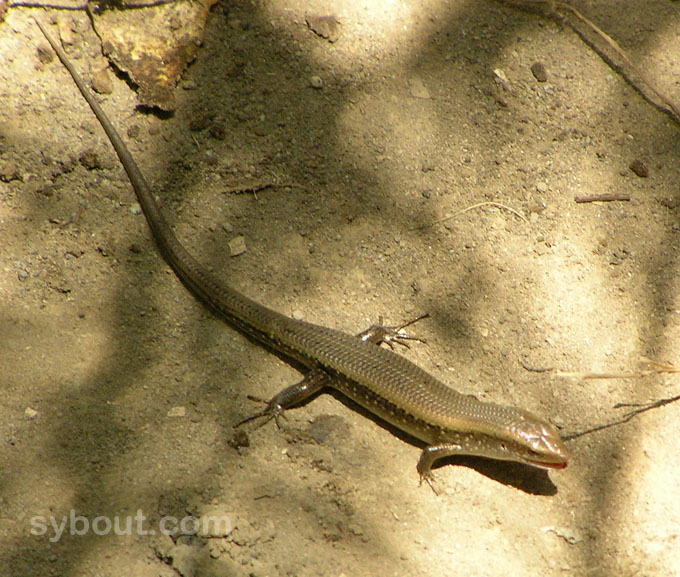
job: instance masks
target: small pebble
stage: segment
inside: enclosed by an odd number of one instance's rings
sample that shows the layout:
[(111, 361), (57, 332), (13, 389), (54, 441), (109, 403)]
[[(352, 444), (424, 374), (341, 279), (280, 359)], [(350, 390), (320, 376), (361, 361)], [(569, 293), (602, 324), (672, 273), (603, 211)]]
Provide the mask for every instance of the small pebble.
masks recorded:
[(37, 48), (37, 53), (39, 61), (43, 64), (51, 63), (54, 59), (54, 53), (51, 47), (47, 44), (41, 42)]
[(127, 128), (127, 135), (130, 139), (135, 140), (139, 138), (141, 130), (140, 126), (138, 124), (134, 124)]
[(229, 440), (227, 442), (231, 447), (237, 450), (241, 449), (243, 447), (249, 447), (250, 443), (249, 438), (246, 432), (242, 429), (239, 429), (234, 432), (233, 437)]
[(505, 73), (502, 69), (498, 68), (496, 68), (493, 72), (496, 81), (501, 84), (503, 85), (507, 85), (508, 81), (507, 77)]
[(210, 127), (214, 114), (210, 113), (204, 113), (192, 119), (189, 124), (189, 130), (193, 132), (199, 132), (204, 130)]
[(527, 204), (527, 208), (530, 213), (539, 213), (543, 212), (546, 208), (546, 204), (542, 201), (537, 199), (531, 199)]
[(113, 83), (108, 69), (108, 65), (99, 65), (91, 69), (91, 84), (94, 91), (100, 94), (111, 94), (113, 91)]
[(226, 136), (226, 128), (224, 122), (221, 120), (217, 120), (212, 123), (209, 128), (209, 135), (217, 140), (224, 140)]
[(532, 64), (530, 68), (532, 73), (538, 82), (543, 83), (547, 81), (548, 77), (548, 73), (546, 65), (542, 61), (537, 61)]
[(630, 163), (629, 168), (633, 172), (639, 177), (643, 178), (647, 178), (649, 174), (649, 171), (646, 165), (643, 161), (639, 159), (635, 159)]
[(16, 163), (12, 160), (8, 160), (0, 164), (0, 181), (9, 182), (20, 179), (18, 169)]
[(310, 86), (316, 89), (319, 89), (323, 88), (323, 81), (321, 77), (317, 75), (314, 75), (310, 77)]
[(89, 170), (93, 170), (102, 168), (101, 162), (96, 153), (92, 149), (84, 151), (80, 156), (79, 161), (83, 167)]

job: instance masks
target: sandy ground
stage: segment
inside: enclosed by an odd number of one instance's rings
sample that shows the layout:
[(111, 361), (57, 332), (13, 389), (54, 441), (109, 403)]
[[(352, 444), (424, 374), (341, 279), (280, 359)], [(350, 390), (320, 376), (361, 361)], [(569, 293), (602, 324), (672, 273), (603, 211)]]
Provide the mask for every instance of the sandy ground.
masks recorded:
[[(678, 267), (680, 152), (678, 125), (644, 99), (568, 27), (537, 14), (486, 1), (383, 2), (269, 0), (216, 5), (197, 59), (178, 88), (176, 114), (161, 117), (137, 109), (134, 89), (118, 76), (104, 106), (129, 143), (183, 242), (220, 277), (276, 310), (355, 333), (384, 316), (390, 323), (429, 313), (413, 330), (428, 341), (402, 353), (462, 392), (543, 414), (560, 427), (574, 456), (567, 470), (547, 473), (520, 465), (454, 458), (435, 470), (441, 495), (419, 486), (415, 466), (420, 449), (330, 394), (289, 413), (281, 431), (270, 425), (235, 437), (232, 425), (257, 407), (246, 396), (268, 397), (300, 377), (293, 368), (214, 318), (183, 288), (158, 255), (124, 174), (97, 123), (58, 62), (42, 62), (35, 47), (44, 42), (30, 17), (72, 19), (77, 35), (69, 52), (86, 76), (100, 46), (84, 13), (13, 9), (0, 29), (0, 385), (3, 394), (0, 424), (0, 574), (17, 576), (322, 575), (680, 575), (680, 404), (670, 404), (618, 425), (581, 436), (575, 434), (624, 416), (617, 403), (644, 403), (678, 394), (678, 377), (669, 373), (629, 379), (588, 380), (556, 376), (556, 371), (636, 372), (642, 357), (679, 364), (680, 302)], [(676, 2), (579, 2), (575, 5), (608, 32), (665, 92), (680, 102), (680, 8)], [(228, 517), (229, 528), (161, 535), (160, 520), (206, 519), (208, 515)], [(342, 24), (335, 44), (318, 37), (305, 24), (306, 13), (334, 14)], [(611, 192), (631, 195), (630, 202), (576, 204), (574, 196)], [(228, 243), (242, 234), (248, 250), (232, 258)], [(489, 205), (454, 215), (482, 201), (502, 203), (522, 215)], [(538, 61), (548, 72), (540, 83), (531, 68)], [(645, 165), (646, 178), (629, 169), (633, 161)]]

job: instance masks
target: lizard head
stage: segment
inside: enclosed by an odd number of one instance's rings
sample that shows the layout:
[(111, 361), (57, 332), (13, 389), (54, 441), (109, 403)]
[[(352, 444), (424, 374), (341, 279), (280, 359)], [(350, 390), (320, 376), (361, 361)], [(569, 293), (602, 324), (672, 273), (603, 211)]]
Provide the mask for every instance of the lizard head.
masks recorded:
[(567, 466), (570, 455), (559, 434), (552, 424), (526, 411), (519, 411), (518, 419), (510, 425), (509, 429), (511, 433), (510, 439), (511, 447), (507, 447), (508, 453), (512, 455), (511, 459), (534, 466), (547, 469), (562, 469)]

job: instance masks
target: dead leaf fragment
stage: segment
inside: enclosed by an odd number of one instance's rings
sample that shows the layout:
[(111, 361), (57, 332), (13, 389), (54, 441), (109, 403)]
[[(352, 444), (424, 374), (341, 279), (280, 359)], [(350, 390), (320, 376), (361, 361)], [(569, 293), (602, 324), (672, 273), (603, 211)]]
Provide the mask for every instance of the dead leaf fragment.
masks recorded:
[(429, 91), (420, 78), (415, 77), (408, 80), (410, 95), (421, 99), (430, 99), (431, 97)]
[(183, 406), (172, 406), (167, 412), (167, 416), (171, 418), (178, 418), (185, 417), (186, 415), (186, 408)]
[(177, 83), (189, 63), (193, 61), (202, 40), (206, 21), (210, 8), (218, 0), (198, 0), (189, 2), (162, 4), (136, 10), (107, 10), (93, 16), (93, 25), (102, 42), (103, 51), (118, 68), (128, 74), (133, 82), (139, 87), (139, 101), (143, 106), (155, 107), (168, 112), (174, 110), (176, 106), (174, 92)]
[(339, 39), (341, 31), (341, 22), (333, 15), (306, 15), (305, 17), (308, 27), (316, 34), (332, 43), (336, 42)]
[(228, 244), (230, 251), (230, 255), (233, 257), (237, 256), (246, 252), (246, 244), (244, 236), (238, 236), (231, 240)]
[(73, 23), (71, 19), (65, 19), (61, 18), (63, 19), (58, 19), (59, 36), (63, 46), (70, 46), (74, 44)]

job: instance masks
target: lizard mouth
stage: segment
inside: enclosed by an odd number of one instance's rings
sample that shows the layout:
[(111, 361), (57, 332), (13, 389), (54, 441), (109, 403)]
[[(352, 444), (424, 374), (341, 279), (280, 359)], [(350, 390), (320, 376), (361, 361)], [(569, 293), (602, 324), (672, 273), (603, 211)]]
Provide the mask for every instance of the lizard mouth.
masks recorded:
[(567, 467), (568, 461), (566, 459), (562, 460), (554, 461), (550, 462), (533, 460), (529, 460), (528, 463), (534, 466), (545, 469), (558, 470), (564, 469)]

